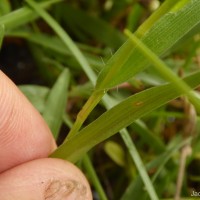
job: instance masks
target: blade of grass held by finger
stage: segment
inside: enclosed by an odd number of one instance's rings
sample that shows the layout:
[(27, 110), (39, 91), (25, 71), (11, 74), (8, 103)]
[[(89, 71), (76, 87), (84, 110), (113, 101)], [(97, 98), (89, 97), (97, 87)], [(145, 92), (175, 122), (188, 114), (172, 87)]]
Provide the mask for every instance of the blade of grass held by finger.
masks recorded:
[[(152, 88), (131, 96), (102, 115), (97, 119), (86, 127), (81, 130), (78, 134), (62, 145), (50, 156), (57, 157), (70, 160), (70, 161), (75, 162), (79, 160), (84, 154), (97, 144), (110, 137), (116, 133), (123, 128), (129, 125), (137, 119), (147, 114), (157, 108), (165, 104), (171, 100), (176, 98), (181, 95), (182, 95), (182, 91), (177, 91), (173, 83), (168, 84)], [(196, 72), (183, 80), (192, 88), (197, 87), (200, 83), (199, 78), (200, 72)]]

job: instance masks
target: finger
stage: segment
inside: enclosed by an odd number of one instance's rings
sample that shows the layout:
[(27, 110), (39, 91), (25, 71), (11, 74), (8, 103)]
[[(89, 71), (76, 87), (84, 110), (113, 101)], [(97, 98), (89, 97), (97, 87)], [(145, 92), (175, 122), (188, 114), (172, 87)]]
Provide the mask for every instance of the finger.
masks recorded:
[(0, 164), (0, 172), (10, 168), (24, 162), (38, 158), (47, 157), (51, 151), (55, 148), (55, 143), (53, 139), (52, 135), (49, 129), (40, 115), (7, 76), (0, 71)]
[(0, 175), (0, 199), (5, 200), (25, 200), (29, 199), (34, 200), (92, 200), (91, 192), (88, 184), (85, 178), (78, 168), (66, 161), (58, 159), (49, 158), (45, 158), (28, 162), (13, 168), (5, 172)]

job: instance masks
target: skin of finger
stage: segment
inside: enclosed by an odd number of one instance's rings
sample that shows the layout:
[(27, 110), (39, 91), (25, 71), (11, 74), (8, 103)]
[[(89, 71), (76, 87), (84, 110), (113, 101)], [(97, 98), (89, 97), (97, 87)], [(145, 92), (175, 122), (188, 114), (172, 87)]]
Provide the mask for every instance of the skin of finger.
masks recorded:
[(0, 173), (10, 168), (20, 164), (34, 159), (39, 158), (47, 157), (56, 147), (55, 142), (49, 129), (41, 116), (31, 104), (8, 77), (0, 70), (0, 164)]
[(28, 162), (13, 168), (0, 174), (0, 200), (25, 200), (29, 199), (34, 200), (92, 200), (91, 190), (87, 181), (81, 171), (76, 167), (72, 164), (66, 161), (59, 159), (49, 158), (45, 158)]

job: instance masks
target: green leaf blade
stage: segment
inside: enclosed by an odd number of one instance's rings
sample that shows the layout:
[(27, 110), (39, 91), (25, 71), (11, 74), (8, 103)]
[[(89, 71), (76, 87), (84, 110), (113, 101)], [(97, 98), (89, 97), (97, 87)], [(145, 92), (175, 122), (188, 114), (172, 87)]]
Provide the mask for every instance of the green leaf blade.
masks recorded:
[(68, 70), (66, 69), (65, 69), (58, 78), (52, 89), (50, 91), (47, 99), (45, 108), (43, 114), (43, 116), (45, 120), (49, 126), (55, 138), (57, 138), (62, 121), (66, 105), (67, 99), (67, 91), (69, 83), (69, 77), (70, 75)]
[[(99, 143), (113, 135), (123, 128), (129, 125), (137, 119), (147, 114), (153, 110), (163, 105), (171, 100), (176, 98), (182, 94), (179, 90), (179, 92), (174, 88), (173, 84), (168, 84), (156, 87), (146, 90), (128, 98), (99, 117), (99, 118), (89, 125), (81, 130), (75, 137), (73, 137), (67, 142), (61, 145), (52, 155), (54, 157), (58, 157), (70, 160), (70, 161), (75, 162), (86, 152)], [(192, 89), (200, 84), (199, 80), (200, 72), (198, 72), (184, 79), (184, 80)], [(87, 142), (90, 141), (90, 143)]]
[[(1, 17), (0, 18), (0, 24), (4, 24), (6, 30), (13, 29), (17, 27), (27, 23), (37, 18), (38, 17), (37, 13), (34, 12), (29, 8), (25, 6), (25, 7), (19, 9), (9, 13), (8, 14)], [(49, 1), (40, 3), (39, 5), (43, 8), (47, 8), (48, 7), (52, 4), (57, 3), (63, 0), (51, 0)]]

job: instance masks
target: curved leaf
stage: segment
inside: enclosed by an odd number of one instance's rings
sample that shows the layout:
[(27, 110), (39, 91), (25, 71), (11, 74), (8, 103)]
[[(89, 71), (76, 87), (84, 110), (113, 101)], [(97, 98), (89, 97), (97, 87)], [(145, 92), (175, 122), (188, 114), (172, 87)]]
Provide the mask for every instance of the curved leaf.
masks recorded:
[[(112, 108), (86, 127), (82, 129), (79, 133), (60, 146), (51, 156), (54, 157), (58, 157), (67, 159), (73, 162), (75, 162), (82, 157), (84, 153), (85, 153), (97, 144), (110, 137), (116, 133), (123, 128), (126, 127), (132, 123), (137, 119), (147, 114), (153, 110), (163, 105), (171, 100), (176, 98), (181, 95), (181, 92), (176, 90), (172, 83), (160, 86), (145, 90), (128, 98), (122, 102)], [(184, 79), (184, 80), (192, 89), (200, 84), (199, 75), (200, 77), (200, 72), (196, 72), (196, 73)]]

